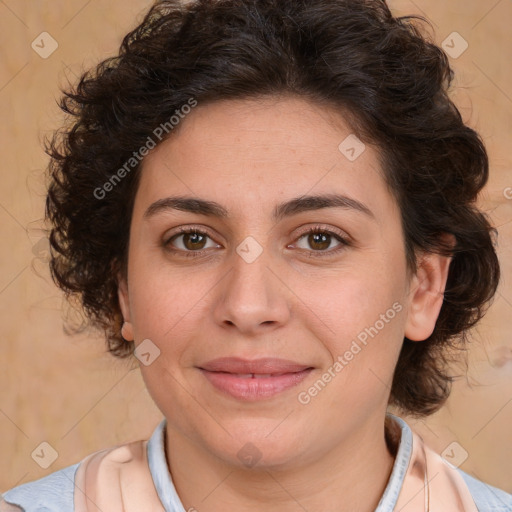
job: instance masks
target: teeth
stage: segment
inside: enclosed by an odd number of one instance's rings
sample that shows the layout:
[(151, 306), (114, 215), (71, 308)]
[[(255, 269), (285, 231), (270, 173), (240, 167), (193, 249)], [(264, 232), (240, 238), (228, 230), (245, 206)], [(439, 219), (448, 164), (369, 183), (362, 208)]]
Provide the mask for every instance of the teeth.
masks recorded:
[(243, 379), (251, 378), (255, 375), (254, 374), (250, 374), (251, 373), (247, 374), (238, 374), (237, 376), (240, 378), (245, 378)]

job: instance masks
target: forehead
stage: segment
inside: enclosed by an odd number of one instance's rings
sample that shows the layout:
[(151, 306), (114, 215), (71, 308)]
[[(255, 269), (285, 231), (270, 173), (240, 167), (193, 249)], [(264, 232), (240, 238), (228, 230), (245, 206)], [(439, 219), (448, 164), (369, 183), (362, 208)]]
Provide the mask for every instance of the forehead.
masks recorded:
[[(259, 161), (271, 160), (275, 163), (277, 155), (286, 156), (281, 153), (284, 149), (289, 157), (295, 155), (295, 161), (299, 162), (307, 156), (323, 154), (328, 158), (339, 157), (339, 143), (347, 136), (353, 134), (346, 119), (331, 108), (294, 96), (264, 97), (256, 99), (223, 100), (199, 105), (181, 120), (175, 136), (168, 139), (156, 149), (150, 159), (154, 158), (165, 146), (169, 147), (174, 139), (180, 139), (179, 147), (174, 148), (178, 154), (188, 153), (188, 158), (201, 155), (197, 152), (204, 147), (225, 151), (229, 150), (225, 157), (236, 155), (243, 159), (255, 158)], [(216, 156), (220, 156), (220, 152), (216, 152)]]
[(302, 195), (336, 193), (348, 195), (381, 211), (395, 207), (384, 180), (376, 148), (359, 140), (341, 114), (324, 106), (296, 97), (241, 100), (224, 100), (198, 106), (180, 121), (179, 129), (154, 149), (144, 160), (135, 207), (156, 201), (168, 195), (200, 196), (227, 205), (236, 205), (248, 215), (247, 207), (279, 202)]

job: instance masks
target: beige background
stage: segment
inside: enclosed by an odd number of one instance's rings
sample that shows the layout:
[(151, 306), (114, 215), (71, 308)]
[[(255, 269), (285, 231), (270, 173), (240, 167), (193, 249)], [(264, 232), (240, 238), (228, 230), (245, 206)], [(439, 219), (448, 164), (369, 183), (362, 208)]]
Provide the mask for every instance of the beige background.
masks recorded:
[[(0, 221), (1, 231), (0, 260), (0, 309), (2, 332), (0, 377), (0, 492), (79, 461), (91, 452), (126, 441), (148, 437), (161, 418), (145, 389), (138, 370), (105, 355), (101, 338), (93, 332), (70, 337), (63, 331), (61, 294), (49, 280), (45, 259), (47, 247), (40, 228), (44, 197), (43, 170), (47, 161), (41, 146), (42, 137), (60, 124), (61, 116), (55, 101), (67, 79), (74, 81), (81, 70), (116, 52), (122, 35), (131, 28), (151, 2), (147, 0), (117, 0), (109, 2), (94, 0), (0, 0), (0, 110), (1, 114)], [(511, 34), (512, 4), (511, 0), (395, 0), (389, 4), (397, 14), (423, 13), (433, 24), (438, 45), (456, 30), (470, 45), (460, 57), (450, 59), (458, 75), (453, 96), (467, 122), (482, 134), (491, 157), (491, 178), (481, 202), (499, 228), (503, 279), (496, 300), (482, 325), (474, 333), (474, 341), (469, 350), (469, 377), (458, 382), (446, 407), (429, 419), (412, 424), (437, 451), (445, 453), (457, 465), (467, 456), (461, 467), (479, 478), (512, 492), (512, 341), (509, 334), (512, 305), (511, 277), (512, 223), (512, 193), (511, 151), (512, 105)], [(30, 46), (44, 30), (58, 42), (58, 49), (44, 60)], [(45, 471), (35, 461), (41, 442), (48, 442), (57, 452), (58, 458)]]

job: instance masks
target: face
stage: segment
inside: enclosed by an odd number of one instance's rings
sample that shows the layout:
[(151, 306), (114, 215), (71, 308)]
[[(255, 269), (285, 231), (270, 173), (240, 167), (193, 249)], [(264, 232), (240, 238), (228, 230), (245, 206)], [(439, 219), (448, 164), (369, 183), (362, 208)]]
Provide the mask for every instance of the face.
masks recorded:
[(141, 370), (149, 392), (168, 421), (169, 432), (230, 464), (243, 464), (246, 456), (260, 458), (263, 465), (283, 467), (325, 456), (349, 440), (353, 446), (382, 429), (392, 378), (404, 335), (415, 341), (425, 339), (432, 331), (441, 304), (439, 299), (446, 277), (447, 261), (439, 257), (426, 257), (415, 276), (407, 272), (399, 209), (385, 184), (373, 145), (362, 146), (355, 138), (339, 146), (352, 132), (341, 116), (324, 107), (296, 98), (232, 101), (199, 105), (182, 121), (178, 131), (152, 151), (144, 161), (131, 224), (127, 278), (120, 279), (119, 296), (125, 321), (124, 338), (134, 339), (142, 358)]

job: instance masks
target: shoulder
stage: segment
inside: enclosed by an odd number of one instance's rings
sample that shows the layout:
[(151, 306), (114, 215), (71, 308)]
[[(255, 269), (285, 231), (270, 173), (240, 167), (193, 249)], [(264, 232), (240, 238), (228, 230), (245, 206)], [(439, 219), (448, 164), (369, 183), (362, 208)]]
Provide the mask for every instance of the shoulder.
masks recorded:
[(474, 500), (479, 512), (512, 512), (512, 495), (503, 490), (492, 486), (480, 480), (479, 480), (460, 469), (456, 469), (463, 478)]
[[(128, 501), (135, 501), (141, 486), (126, 485), (121, 488), (121, 482), (142, 482), (142, 488), (154, 490), (152, 475), (148, 466), (147, 449), (148, 441), (141, 440), (122, 444), (92, 453), (76, 464), (67, 467), (38, 480), (17, 486), (0, 495), (0, 512), (70, 512), (76, 508), (87, 511), (86, 496), (98, 496), (98, 491), (103, 499), (107, 499), (109, 505), (101, 509), (105, 511), (116, 508), (118, 500), (127, 496)], [(153, 443), (161, 441), (164, 420), (155, 431), (152, 437)], [(150, 510), (157, 510), (156, 505)], [(155, 503), (159, 504), (157, 496)], [(110, 506), (115, 502), (116, 506)]]
[[(41, 479), (18, 486), (4, 493), (0, 498), (0, 512), (12, 512), (16, 511), (31, 512), (68, 512), (74, 509), (73, 501), (74, 493), (74, 480), (76, 471), (81, 463), (78, 463), (53, 473)], [(15, 505), (20, 508), (13, 507)]]
[[(512, 495), (505, 491), (490, 485), (474, 477), (460, 469), (452, 465), (426, 445), (424, 445), (424, 450), (428, 453), (431, 460), (435, 463), (442, 463), (446, 469), (451, 469), (447, 474), (447, 478), (452, 480), (455, 475), (458, 481), (462, 478), (461, 484), (464, 484), (479, 512), (512, 512)], [(402, 427), (402, 434), (400, 444), (400, 450), (402, 450), (404, 444), (410, 443), (410, 437), (413, 436), (418, 439), (416, 435), (402, 418), (389, 414), (393, 420)], [(449, 472), (454, 472), (450, 478)]]

